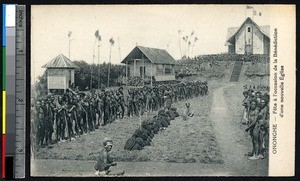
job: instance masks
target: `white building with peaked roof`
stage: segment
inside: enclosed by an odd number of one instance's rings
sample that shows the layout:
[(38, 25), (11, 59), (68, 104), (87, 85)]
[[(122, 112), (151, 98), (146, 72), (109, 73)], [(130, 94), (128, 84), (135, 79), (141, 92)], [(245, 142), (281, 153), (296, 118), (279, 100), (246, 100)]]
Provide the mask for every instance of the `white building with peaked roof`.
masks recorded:
[(136, 46), (123, 60), (121, 63), (125, 63), (129, 67), (129, 71), (128, 76), (141, 77), (150, 77), (154, 78), (155, 81), (166, 81), (175, 80), (175, 66), (176, 62), (175, 60), (166, 50), (162, 49), (152, 48), (141, 46)]
[(65, 56), (61, 54), (56, 57), (46, 64), (42, 66), (42, 68), (46, 68), (47, 74), (47, 85), (48, 93), (54, 93), (59, 94), (65, 92), (67, 88), (69, 88), (74, 82), (74, 73), (75, 69), (79, 69), (80, 68)]
[(270, 26), (258, 26), (252, 19), (248, 17), (243, 23), (240, 27), (234, 27), (228, 28), (227, 36), (225, 45), (228, 46), (228, 53), (232, 54), (236, 53), (237, 54), (269, 54), (270, 50)]

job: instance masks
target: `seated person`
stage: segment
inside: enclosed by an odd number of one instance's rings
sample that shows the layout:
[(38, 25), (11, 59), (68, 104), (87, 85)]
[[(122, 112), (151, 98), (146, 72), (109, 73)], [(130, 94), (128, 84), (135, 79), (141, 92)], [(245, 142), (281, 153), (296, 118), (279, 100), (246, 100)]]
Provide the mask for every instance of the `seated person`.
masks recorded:
[(112, 158), (109, 155), (110, 150), (111, 152), (113, 142), (111, 139), (107, 138), (105, 138), (103, 142), (104, 149), (102, 149), (100, 153), (96, 164), (94, 167), (96, 170), (95, 174), (100, 176), (111, 175), (122, 175), (126, 172), (124, 171), (117, 173), (109, 173), (112, 172), (108, 169), (112, 166), (116, 166), (118, 164), (114, 162), (113, 162)]

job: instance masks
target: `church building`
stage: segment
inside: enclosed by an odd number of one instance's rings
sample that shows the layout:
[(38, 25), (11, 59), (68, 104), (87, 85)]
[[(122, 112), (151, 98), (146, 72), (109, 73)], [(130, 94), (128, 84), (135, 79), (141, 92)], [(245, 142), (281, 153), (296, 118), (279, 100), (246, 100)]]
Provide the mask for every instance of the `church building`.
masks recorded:
[(270, 26), (258, 26), (249, 16), (243, 23), (240, 27), (234, 27), (228, 28), (227, 37), (225, 45), (228, 46), (228, 53), (231, 54), (269, 54), (270, 52)]

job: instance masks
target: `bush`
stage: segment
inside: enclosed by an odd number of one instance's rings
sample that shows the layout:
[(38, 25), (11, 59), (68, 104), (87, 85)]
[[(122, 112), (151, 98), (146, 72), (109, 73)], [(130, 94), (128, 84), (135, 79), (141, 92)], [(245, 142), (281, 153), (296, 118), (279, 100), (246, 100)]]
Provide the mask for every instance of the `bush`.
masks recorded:
[(47, 95), (47, 76), (46, 71), (45, 71), (42, 76), (38, 76), (37, 80), (34, 85), (35, 86), (33, 86), (35, 90), (33, 91), (36, 92), (36, 97), (42, 97), (46, 95)]
[(99, 65), (93, 64), (89, 64), (82, 60), (80, 61), (73, 61), (73, 64), (74, 63), (80, 67), (80, 69), (75, 70), (75, 84), (77, 87), (78, 85), (80, 90), (85, 90), (86, 87), (90, 87), (91, 75), (92, 77), (92, 88), (98, 88), (99, 79), (100, 81), (100, 87), (107, 86), (108, 82), (108, 71), (110, 68), (110, 86), (117, 86), (121, 84), (121, 78), (125, 76), (125, 66), (123, 65), (117, 65), (104, 63)]

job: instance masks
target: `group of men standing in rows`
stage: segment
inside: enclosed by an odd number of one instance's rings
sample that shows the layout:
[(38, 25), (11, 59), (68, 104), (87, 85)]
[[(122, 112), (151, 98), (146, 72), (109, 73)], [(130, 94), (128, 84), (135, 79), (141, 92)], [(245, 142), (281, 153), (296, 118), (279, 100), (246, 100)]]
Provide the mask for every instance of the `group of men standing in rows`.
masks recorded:
[(269, 138), (269, 96), (268, 91), (269, 87), (265, 85), (251, 86), (244, 86), (245, 91), (243, 92), (244, 98), (243, 102), (244, 110), (243, 114), (242, 123), (243, 124), (247, 125), (246, 132), (249, 132), (252, 140), (252, 150), (248, 154), (248, 160), (256, 160), (265, 158), (268, 156), (268, 152), (269, 144), (268, 146)]
[(44, 98), (41, 98), (37, 100), (32, 100), (31, 107), (31, 133), (32, 142), (35, 147), (44, 147), (57, 142), (62, 142), (74, 139), (78, 136), (82, 135), (99, 128), (100, 125), (103, 126), (112, 122), (117, 119), (122, 119), (126, 116), (131, 117), (135, 115), (139, 116), (148, 111), (155, 111), (162, 107), (168, 110), (173, 102), (175, 102), (191, 98), (196, 96), (208, 94), (207, 82), (196, 81), (176, 84), (156, 85), (152, 87), (140, 87), (128, 88), (126, 96), (123, 87), (113, 90), (107, 90), (103, 89), (100, 91), (92, 90), (85, 92), (75, 91), (71, 89), (67, 89), (63, 95), (55, 96), (51, 94)]

